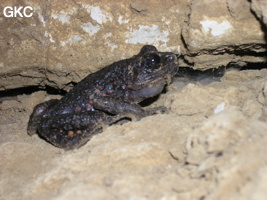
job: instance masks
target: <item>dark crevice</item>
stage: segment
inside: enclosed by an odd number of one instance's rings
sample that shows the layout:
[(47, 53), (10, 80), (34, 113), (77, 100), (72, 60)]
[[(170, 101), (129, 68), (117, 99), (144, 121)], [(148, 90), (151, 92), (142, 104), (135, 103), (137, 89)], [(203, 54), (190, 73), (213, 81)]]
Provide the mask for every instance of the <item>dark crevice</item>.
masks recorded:
[[(241, 65), (233, 62), (234, 63), (230, 63), (225, 67), (226, 66), (221, 66), (217, 68), (214, 68), (206, 70), (201, 70), (193, 69), (193, 67), (179, 67), (179, 69), (178, 73), (174, 76), (179, 77), (185, 77), (194, 80), (198, 80), (204, 78), (210, 77), (217, 78), (222, 77), (228, 69), (233, 69), (233, 68), (241, 71), (246, 70), (259, 70), (267, 68), (267, 62), (265, 62), (259, 63), (261, 62), (255, 63), (246, 63), (245, 65)], [(184, 63), (190, 66), (190, 62), (189, 64), (184, 58)]]
[[(77, 83), (72, 81), (67, 84), (65, 85), (68, 86), (69, 86), (73, 88), (76, 84), (77, 86)], [(63, 91), (64, 91), (64, 90), (63, 89)]]
[(267, 68), (267, 63), (248, 63), (248, 64), (240, 69), (241, 70), (258, 70), (262, 69)]
[(246, 44), (248, 45), (243, 45), (235, 47), (236, 46), (233, 46), (228, 49), (224, 49), (223, 52), (223, 53), (234, 54), (236, 56), (249, 56), (262, 57), (266, 57), (266, 51), (257, 52), (250, 49), (267, 49), (267, 45), (265, 44)]
[(215, 78), (221, 77), (223, 76), (226, 70), (227, 69), (223, 66), (220, 67), (206, 70), (202, 71), (203, 70), (196, 70), (192, 68), (188, 67), (179, 67), (179, 70), (176, 76), (177, 77), (184, 77), (196, 80), (208, 77), (217, 77)]
[(145, 107), (150, 105), (157, 101), (160, 95), (156, 95), (156, 96), (148, 98), (139, 103), (140, 106)]
[(231, 63), (227, 66), (227, 70), (228, 69), (234, 68), (237, 69), (241, 71), (246, 70), (259, 70), (267, 68), (267, 62), (262, 62), (264, 63), (245, 63), (247, 64), (243, 66), (236, 64), (238, 63)]
[(65, 90), (56, 88), (55, 88), (47, 85), (45, 86), (45, 90), (48, 94), (59, 95), (64, 95), (68, 92), (66, 91)]
[[(233, 46), (224, 46), (217, 49), (203, 49), (202, 48), (201, 53), (196, 53), (190, 54), (187, 56), (193, 57), (203, 55), (219, 55), (228, 54), (238, 56), (249, 56), (262, 57), (266, 57), (266, 54), (267, 44), (243, 44), (245, 45)], [(263, 51), (264, 50), (266, 51)]]
[(180, 35), (182, 43), (186, 50), (187, 49), (188, 51), (188, 46), (183, 35), (182, 33), (181, 36)]
[[(223, 76), (228, 69), (233, 69), (233, 68), (241, 71), (246, 70), (260, 70), (266, 68), (267, 68), (267, 62), (262, 62), (264, 63), (248, 63), (247, 62), (245, 66), (238, 65), (238, 63), (231, 63), (227, 66), (222, 66), (215, 69), (201, 70), (196, 70), (190, 67), (179, 67), (179, 70), (175, 77), (183, 77), (187, 78), (191, 80), (199, 80), (207, 78), (219, 78)], [(38, 91), (44, 91), (52, 95), (64, 95), (68, 92), (66, 90), (60, 89), (46, 85), (45, 87), (38, 86), (34, 86), (22, 87), (13, 89), (9, 89), (2, 91), (0, 91), (0, 102), (1, 102), (7, 97), (15, 97), (19, 95), (28, 94), (28, 95)], [(154, 102), (159, 98), (158, 94), (157, 96), (150, 98), (147, 99), (140, 103), (141, 106), (148, 106)], [(72, 82), (68, 84), (72, 86), (72, 87), (76, 85), (76, 83)], [(166, 92), (166, 88), (163, 92), (163, 93)]]
[(67, 92), (65, 90), (53, 88), (54, 87), (48, 86), (46, 85), (45, 87), (33, 86), (24, 87), (12, 89), (4, 90), (5, 91), (0, 91), (0, 99), (6, 97), (14, 97), (19, 95), (28, 94), (28, 95), (38, 91), (45, 91), (49, 94), (56, 95), (65, 95)]

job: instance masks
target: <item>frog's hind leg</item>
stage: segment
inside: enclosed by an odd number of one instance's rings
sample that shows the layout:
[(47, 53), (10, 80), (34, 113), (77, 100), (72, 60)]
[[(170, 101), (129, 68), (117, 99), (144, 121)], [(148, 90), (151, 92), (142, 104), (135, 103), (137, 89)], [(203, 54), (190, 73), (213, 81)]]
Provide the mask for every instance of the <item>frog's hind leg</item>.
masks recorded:
[(27, 132), (29, 136), (36, 134), (37, 129), (41, 122), (43, 118), (44, 113), (52, 107), (56, 105), (59, 101), (60, 100), (54, 99), (47, 101), (43, 103), (36, 105), (31, 115), (28, 123)]
[(89, 127), (81, 129), (74, 130), (74, 129), (67, 130), (63, 128), (55, 128), (51, 127), (51, 129), (46, 129), (40, 128), (39, 130), (41, 138), (42, 137), (55, 146), (67, 150), (78, 148), (82, 146), (88, 142), (92, 137), (93, 136), (103, 131), (103, 125), (104, 124), (100, 123), (98, 124), (93, 124)]
[(92, 136), (101, 132), (102, 132), (104, 127), (108, 125), (106, 123), (108, 117), (105, 113), (93, 111), (86, 111), (88, 112), (73, 114), (68, 114), (60, 115), (51, 119), (43, 119), (42, 123), (38, 128), (39, 135), (55, 146), (67, 150), (78, 148), (80, 147), (90, 140)]

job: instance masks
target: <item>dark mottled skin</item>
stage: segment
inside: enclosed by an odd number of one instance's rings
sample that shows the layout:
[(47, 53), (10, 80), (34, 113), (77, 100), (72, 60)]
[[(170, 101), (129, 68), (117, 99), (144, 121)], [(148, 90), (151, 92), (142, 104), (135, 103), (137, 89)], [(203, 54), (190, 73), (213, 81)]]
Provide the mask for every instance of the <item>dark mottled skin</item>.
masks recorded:
[(170, 83), (171, 79), (178, 69), (176, 56), (172, 53), (166, 52), (158, 52), (154, 46), (146, 45), (141, 50), (139, 54), (131, 58), (114, 63), (102, 69), (95, 73), (89, 75), (79, 83), (62, 98), (59, 100), (51, 100), (40, 104), (35, 107), (33, 113), (31, 114), (28, 126), (28, 134), (31, 135), (37, 133), (55, 146), (66, 149), (70, 149), (77, 148), (85, 144), (93, 135), (102, 131), (104, 127), (112, 124), (122, 119), (127, 118), (137, 120), (160, 111), (165, 111), (165, 107), (158, 107), (150, 109), (143, 109), (138, 103), (147, 98), (157, 95), (161, 92), (165, 85)]

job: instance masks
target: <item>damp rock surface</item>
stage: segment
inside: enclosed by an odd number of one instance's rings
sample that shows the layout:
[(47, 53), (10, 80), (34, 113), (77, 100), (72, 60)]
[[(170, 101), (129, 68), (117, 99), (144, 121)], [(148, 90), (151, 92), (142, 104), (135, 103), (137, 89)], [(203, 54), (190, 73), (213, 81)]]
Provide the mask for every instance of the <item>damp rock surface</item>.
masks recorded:
[(0, 109), (1, 118), (0, 123), (0, 155), (1, 159), (0, 170), (0, 195), (2, 199), (58, 199), (91, 199), (95, 200), (104, 199), (180, 199), (184, 200), (195, 199), (239, 199), (245, 200), (253, 199), (261, 200), (266, 199), (266, 183), (267, 101), (267, 70), (234, 71), (227, 72), (221, 81), (211, 81), (207, 84), (201, 81), (188, 81), (176, 78), (168, 88), (166, 93), (161, 95), (158, 100), (149, 106), (164, 105), (171, 111), (167, 114), (160, 114), (144, 118), (137, 122), (129, 122), (122, 125), (114, 125), (109, 127), (102, 133), (93, 137), (85, 146), (73, 151), (64, 151), (55, 147), (36, 136), (31, 137), (26, 134), (27, 121), (34, 105), (57, 96), (48, 95), (44, 92), (37, 92), (30, 95), (22, 95), (12, 100), (6, 100), (2, 102)]

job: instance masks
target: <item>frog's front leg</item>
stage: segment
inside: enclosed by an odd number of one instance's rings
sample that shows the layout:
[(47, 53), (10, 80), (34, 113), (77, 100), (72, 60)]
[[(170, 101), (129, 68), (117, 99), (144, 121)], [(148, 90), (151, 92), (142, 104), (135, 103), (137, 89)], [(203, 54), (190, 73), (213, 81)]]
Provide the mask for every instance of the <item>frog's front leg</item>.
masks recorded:
[(162, 106), (157, 107), (148, 109), (144, 109), (138, 104), (133, 104), (128, 102), (120, 101), (117, 100), (112, 98), (107, 97), (99, 99), (95, 99), (93, 105), (95, 109), (99, 110), (113, 114), (119, 114), (124, 116), (128, 116), (130, 118), (135, 120), (139, 120), (144, 117), (147, 116), (155, 114), (159, 112), (162, 113), (166, 113), (167, 111), (166, 107)]

